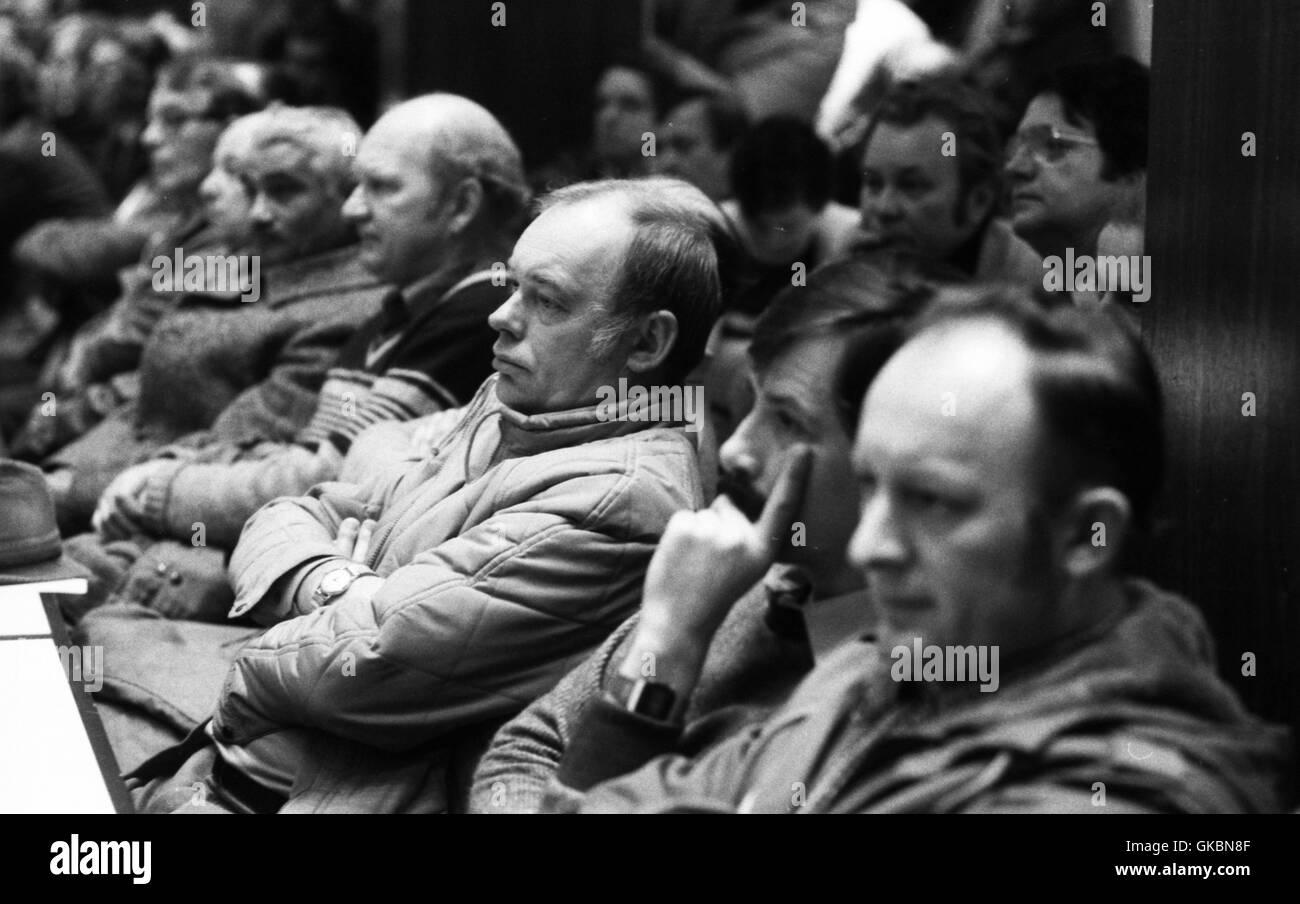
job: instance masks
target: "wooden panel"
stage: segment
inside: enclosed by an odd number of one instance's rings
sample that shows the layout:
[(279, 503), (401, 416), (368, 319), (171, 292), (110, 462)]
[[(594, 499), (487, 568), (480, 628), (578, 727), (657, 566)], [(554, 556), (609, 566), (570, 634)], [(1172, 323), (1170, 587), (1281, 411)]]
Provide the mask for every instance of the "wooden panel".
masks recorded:
[[(1222, 670), (1253, 710), (1300, 728), (1300, 622), (1297, 565), (1300, 560), (1300, 302), (1296, 288), (1300, 237), (1300, 3), (1271, 0), (1162, 0), (1155, 9), (1148, 243), (1153, 265), (1153, 294), (1144, 311), (1144, 329), (1164, 376), (1169, 410), (1171, 461), (1167, 511), (1172, 524), (1149, 565), (1159, 581), (1187, 593), (1206, 612), (1217, 639)], [(1242, 676), (1242, 656), (1249, 651), (1257, 656), (1257, 677)], [(1243, 132), (1257, 135), (1257, 157), (1242, 156)], [(1243, 393), (1255, 393), (1256, 416), (1243, 416)]]

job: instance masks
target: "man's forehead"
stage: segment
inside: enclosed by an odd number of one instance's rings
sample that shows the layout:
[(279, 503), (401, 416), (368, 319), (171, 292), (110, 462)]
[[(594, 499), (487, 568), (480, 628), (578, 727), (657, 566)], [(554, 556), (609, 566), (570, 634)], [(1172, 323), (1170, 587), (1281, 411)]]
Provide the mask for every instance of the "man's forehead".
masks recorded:
[(313, 154), (310, 150), (290, 141), (279, 138), (256, 143), (255, 151), (249, 162), (249, 168), (255, 174), (263, 178), (278, 176), (293, 178), (304, 182), (315, 181), (311, 165)]
[(1031, 384), (1032, 354), (1005, 328), (990, 322), (967, 322), (948, 325), (926, 332), (908, 342), (888, 361), (867, 392), (858, 439), (858, 451), (868, 457), (879, 454), (917, 458), (936, 457), (964, 461), (1000, 461), (1005, 464), (1022, 461), (1037, 434), (1038, 420)]
[(604, 196), (560, 205), (544, 211), (525, 231), (516, 244), (510, 262), (511, 268), (519, 272), (540, 271), (568, 272), (577, 267), (589, 264), (606, 264), (622, 258), (632, 237), (632, 225), (623, 200), (613, 196)]
[(1084, 116), (1074, 117), (1073, 123), (1066, 113), (1065, 106), (1056, 94), (1044, 93), (1035, 97), (1027, 107), (1020, 123), (1020, 130), (1037, 125), (1052, 125), (1069, 132), (1093, 132), (1094, 124)]
[(833, 394), (830, 390), (834, 383), (846, 343), (843, 337), (831, 335), (805, 337), (788, 345), (765, 367), (756, 373), (754, 381), (759, 392), (774, 401), (791, 402), (803, 410), (815, 412), (820, 408), (829, 407)]
[(909, 125), (886, 122), (878, 123), (864, 152), (864, 163), (870, 166), (873, 162), (885, 160), (896, 163), (901, 160), (914, 165), (928, 168), (954, 166), (956, 157), (943, 154), (944, 145), (943, 134), (952, 130), (951, 126), (937, 117), (931, 116)]
[(355, 161), (356, 168), (363, 171), (389, 173), (430, 173), (433, 169), (433, 142), (427, 134), (417, 134), (413, 130), (393, 129), (382, 129), (377, 124), (361, 141)]

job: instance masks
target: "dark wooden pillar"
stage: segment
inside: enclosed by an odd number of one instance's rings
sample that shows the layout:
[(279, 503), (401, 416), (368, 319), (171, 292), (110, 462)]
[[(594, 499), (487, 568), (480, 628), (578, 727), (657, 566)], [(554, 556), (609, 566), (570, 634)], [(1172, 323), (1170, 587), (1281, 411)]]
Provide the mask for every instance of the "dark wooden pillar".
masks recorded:
[[(1171, 467), (1167, 498), (1172, 525), (1150, 566), (1160, 581), (1189, 595), (1205, 611), (1217, 639), (1221, 671), (1256, 712), (1300, 728), (1300, 287), (1300, 3), (1279, 0), (1159, 0), (1154, 21), (1152, 120), (1147, 248), (1153, 259), (1153, 294), (1144, 311), (1144, 329), (1162, 371), (1168, 399)], [(1256, 677), (1242, 676), (1243, 654), (1256, 654)], [(1242, 156), (1245, 132), (1255, 135), (1256, 156)]]

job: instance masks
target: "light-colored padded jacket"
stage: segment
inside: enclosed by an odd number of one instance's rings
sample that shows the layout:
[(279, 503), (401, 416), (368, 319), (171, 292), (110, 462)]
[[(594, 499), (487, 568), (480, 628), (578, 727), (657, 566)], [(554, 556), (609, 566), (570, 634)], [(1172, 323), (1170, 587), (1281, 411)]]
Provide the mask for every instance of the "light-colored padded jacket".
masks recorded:
[[(301, 749), (293, 798), (305, 794), (304, 780), (349, 784), (347, 808), (385, 809), (397, 788), (364, 789), (367, 778), (353, 754), (346, 754), (350, 776), (319, 776), (334, 736), (349, 751), (360, 745), (386, 757), (416, 752), (430, 762), (430, 747), (464, 729), (500, 722), (546, 691), (592, 650), (638, 606), (647, 562), (672, 512), (703, 504), (694, 437), (680, 427), (627, 420), (601, 422), (594, 407), (528, 417), (503, 406), (495, 395), (495, 375), (484, 384), (458, 423), (425, 459), (393, 468), (364, 486), (321, 484), (307, 496), (273, 501), (250, 519), (230, 562), (236, 613), (274, 620), (280, 579), (308, 563), (337, 555), (333, 540), (343, 519), (373, 517), (378, 522), (367, 563), (385, 581), (371, 599), (347, 594), (326, 607), (287, 617), (243, 650), (232, 667), (215, 712), (212, 735), (225, 746), (242, 746), (286, 729)], [(419, 809), (403, 794), (402, 809)]]

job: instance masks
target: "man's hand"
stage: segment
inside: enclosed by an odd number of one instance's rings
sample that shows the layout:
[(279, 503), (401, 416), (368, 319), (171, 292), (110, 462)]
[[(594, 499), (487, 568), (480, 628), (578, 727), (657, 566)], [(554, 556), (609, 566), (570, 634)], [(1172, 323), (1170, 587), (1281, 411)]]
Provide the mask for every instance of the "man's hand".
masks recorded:
[[(783, 470), (757, 521), (751, 523), (727, 497), (720, 495), (709, 509), (674, 514), (648, 567), (639, 625), (621, 672), (629, 678), (650, 677), (674, 687), (680, 700), (692, 690), (712, 638), (735, 602), (765, 574), (790, 536), (790, 526), (801, 504), (813, 456), (808, 446), (799, 445), (790, 451)], [(654, 676), (646, 674), (647, 663), (658, 661)]]
[(168, 466), (166, 462), (152, 461), (130, 467), (118, 475), (105, 490), (92, 517), (92, 527), (104, 540), (109, 541), (129, 538), (142, 532), (141, 496), (151, 477), (161, 469)]
[(369, 519), (359, 522), (357, 518), (348, 517), (340, 524), (338, 534), (335, 542), (341, 556), (360, 564), (365, 565), (376, 523), (373, 519)]

